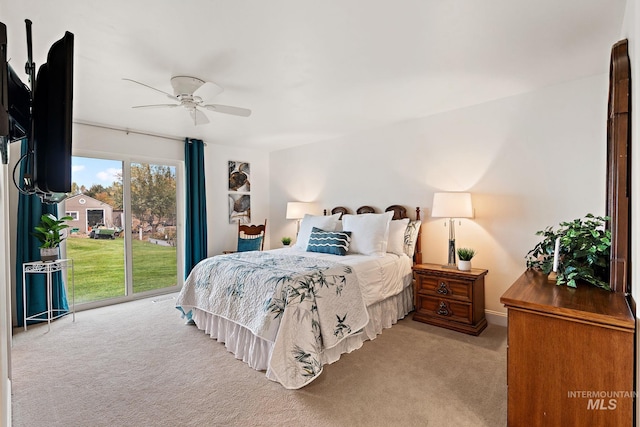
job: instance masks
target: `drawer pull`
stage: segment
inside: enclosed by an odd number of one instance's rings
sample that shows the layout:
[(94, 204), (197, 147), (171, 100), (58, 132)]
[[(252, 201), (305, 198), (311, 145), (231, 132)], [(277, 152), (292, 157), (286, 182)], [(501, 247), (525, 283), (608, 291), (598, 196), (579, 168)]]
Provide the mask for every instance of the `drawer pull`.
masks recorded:
[(445, 295), (449, 294), (449, 290), (447, 287), (446, 282), (442, 281), (441, 281), (437, 289), (437, 293)]
[(446, 303), (441, 301), (438, 309), (437, 314), (443, 316), (448, 316), (450, 313)]

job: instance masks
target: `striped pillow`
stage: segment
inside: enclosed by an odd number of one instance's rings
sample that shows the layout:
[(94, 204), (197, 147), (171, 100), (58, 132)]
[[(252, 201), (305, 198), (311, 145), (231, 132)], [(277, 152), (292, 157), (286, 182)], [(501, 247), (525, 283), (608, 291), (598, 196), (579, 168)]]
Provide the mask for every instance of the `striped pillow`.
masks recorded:
[(344, 256), (347, 252), (351, 239), (351, 231), (326, 231), (313, 226), (306, 251), (313, 252), (326, 253)]

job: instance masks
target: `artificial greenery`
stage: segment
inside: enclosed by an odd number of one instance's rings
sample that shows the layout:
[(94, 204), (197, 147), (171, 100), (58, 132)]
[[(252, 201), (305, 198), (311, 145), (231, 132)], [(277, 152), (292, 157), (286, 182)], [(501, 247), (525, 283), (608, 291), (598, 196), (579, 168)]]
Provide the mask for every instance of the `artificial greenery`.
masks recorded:
[(65, 239), (60, 233), (60, 231), (69, 227), (64, 221), (73, 220), (73, 218), (69, 216), (65, 216), (58, 219), (52, 214), (43, 214), (41, 217), (41, 221), (38, 226), (33, 227), (35, 231), (31, 234), (37, 238), (41, 243), (40, 248), (56, 248)]
[(540, 270), (546, 274), (550, 273), (553, 268), (556, 239), (560, 238), (557, 274), (557, 285), (565, 284), (570, 287), (577, 287), (577, 282), (583, 281), (606, 290), (611, 290), (609, 283), (609, 276), (611, 233), (605, 226), (610, 217), (595, 216), (588, 213), (584, 218), (561, 223), (556, 231), (551, 226), (535, 233), (539, 236), (543, 236), (543, 240), (536, 245), (527, 255), (527, 267)]
[(290, 245), (290, 244), (292, 240), (290, 237), (282, 237), (281, 242), (282, 240), (283, 245)]
[(457, 249), (457, 254), (460, 260), (463, 261), (471, 261), (471, 260), (475, 255), (475, 250), (470, 248), (461, 248)]

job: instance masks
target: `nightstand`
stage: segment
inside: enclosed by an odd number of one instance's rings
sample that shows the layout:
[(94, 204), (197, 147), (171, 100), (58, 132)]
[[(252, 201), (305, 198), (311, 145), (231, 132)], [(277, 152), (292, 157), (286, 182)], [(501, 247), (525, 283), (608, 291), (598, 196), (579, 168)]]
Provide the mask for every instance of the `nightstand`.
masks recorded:
[(446, 268), (435, 264), (417, 264), (413, 267), (414, 275), (414, 284), (415, 312), (413, 316), (414, 320), (477, 336), (486, 328), (487, 324), (484, 311), (484, 277), (489, 270), (472, 268), (469, 272)]

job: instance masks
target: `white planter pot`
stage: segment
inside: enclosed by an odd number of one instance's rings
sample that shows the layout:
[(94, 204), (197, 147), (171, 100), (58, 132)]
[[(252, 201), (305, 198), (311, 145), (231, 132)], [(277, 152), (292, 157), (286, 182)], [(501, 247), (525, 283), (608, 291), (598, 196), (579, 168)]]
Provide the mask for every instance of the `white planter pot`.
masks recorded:
[(471, 261), (467, 261), (459, 260), (458, 263), (458, 270), (463, 271), (470, 271), (471, 269)]
[(59, 249), (60, 248), (57, 247), (53, 248), (40, 248), (40, 251), (41, 261), (46, 262), (51, 262), (57, 260), (59, 257)]

